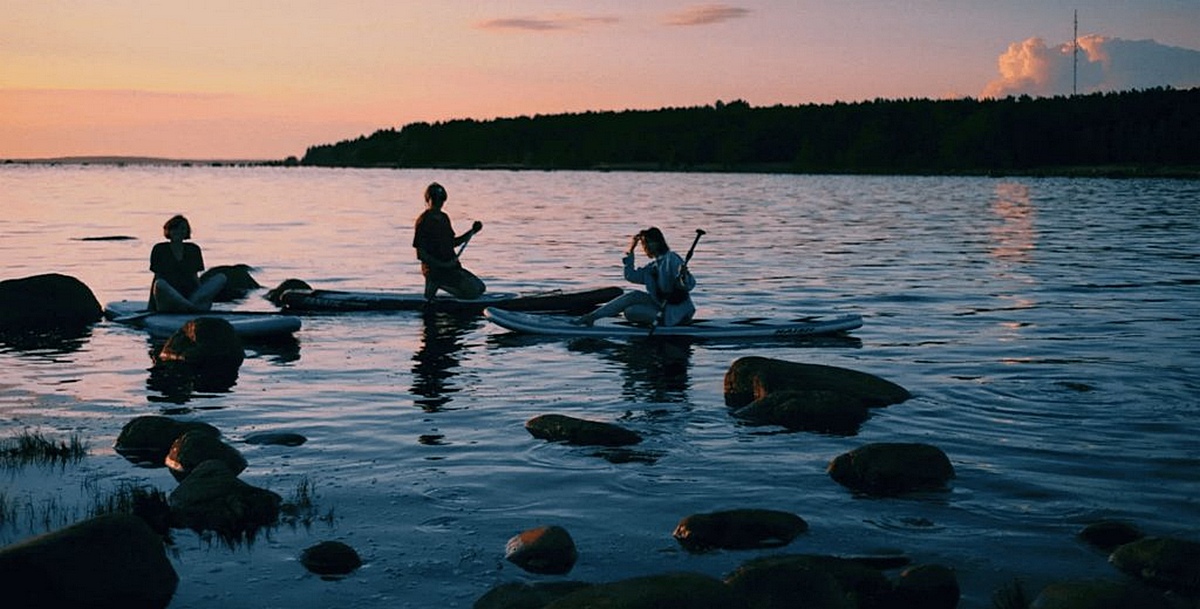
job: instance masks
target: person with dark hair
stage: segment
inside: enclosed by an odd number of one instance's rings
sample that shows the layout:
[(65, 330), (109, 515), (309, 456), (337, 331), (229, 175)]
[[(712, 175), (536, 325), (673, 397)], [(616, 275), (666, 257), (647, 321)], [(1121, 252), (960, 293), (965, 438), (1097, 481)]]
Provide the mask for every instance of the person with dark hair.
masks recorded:
[[(592, 325), (596, 319), (621, 315), (631, 322), (649, 325), (657, 323), (663, 326), (673, 326), (689, 323), (696, 311), (689, 292), (697, 285), (695, 279), (687, 268), (683, 259), (669, 248), (662, 232), (657, 227), (650, 227), (634, 236), (623, 258), (624, 276), (627, 281), (642, 284), (647, 290), (631, 290), (589, 313), (572, 320), (575, 325)], [(642, 267), (635, 267), (635, 250), (639, 242), (650, 261)]]
[(216, 273), (201, 283), (198, 275), (204, 268), (202, 253), (198, 244), (185, 242), (191, 238), (190, 222), (182, 215), (175, 215), (164, 224), (163, 232), (168, 241), (156, 244), (152, 249), (150, 259), (150, 269), (154, 274), (148, 309), (163, 312), (202, 312), (210, 310), (214, 299), (225, 285), (227, 279), (224, 274)]
[(486, 291), (485, 283), (461, 265), (454, 248), (465, 243), (482, 229), (482, 222), (475, 221), (470, 230), (459, 236), (455, 236), (449, 217), (442, 209), (448, 197), (445, 187), (435, 182), (427, 187), (424, 194), (426, 209), (416, 220), (413, 243), (425, 281), (424, 296), (427, 300), (433, 300), (439, 288), (460, 299), (477, 299)]

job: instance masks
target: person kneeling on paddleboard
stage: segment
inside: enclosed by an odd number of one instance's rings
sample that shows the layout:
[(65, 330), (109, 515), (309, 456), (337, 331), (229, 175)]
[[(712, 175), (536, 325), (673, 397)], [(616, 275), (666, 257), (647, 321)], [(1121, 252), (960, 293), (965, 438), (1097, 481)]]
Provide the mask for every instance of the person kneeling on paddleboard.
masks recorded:
[[(688, 270), (684, 259), (670, 249), (662, 232), (657, 227), (650, 227), (634, 236), (623, 258), (624, 276), (627, 281), (644, 285), (647, 291), (633, 290), (603, 305), (597, 310), (572, 320), (575, 325), (592, 325), (596, 319), (623, 314), (626, 319), (637, 324), (672, 326), (685, 324), (691, 321), (696, 309), (689, 294), (696, 284), (695, 279)], [(635, 267), (635, 250), (640, 241), (645, 255), (652, 260), (642, 267)]]
[(150, 259), (150, 269), (154, 274), (147, 310), (163, 312), (204, 312), (210, 310), (214, 299), (226, 285), (227, 277), (221, 273), (216, 273), (201, 282), (197, 274), (205, 268), (200, 247), (193, 243), (185, 243), (191, 236), (190, 222), (182, 215), (175, 215), (163, 225), (164, 236), (170, 241), (156, 244), (152, 249)]
[(477, 299), (486, 291), (484, 282), (461, 266), (459, 259), (462, 249), (456, 253), (454, 247), (461, 245), (465, 248), (465, 244), (482, 229), (482, 223), (475, 220), (471, 229), (462, 235), (455, 236), (449, 217), (442, 209), (448, 197), (444, 187), (435, 182), (426, 187), (425, 194), (426, 210), (416, 219), (413, 243), (425, 281), (424, 296), (426, 300), (432, 300), (440, 288), (458, 299)]

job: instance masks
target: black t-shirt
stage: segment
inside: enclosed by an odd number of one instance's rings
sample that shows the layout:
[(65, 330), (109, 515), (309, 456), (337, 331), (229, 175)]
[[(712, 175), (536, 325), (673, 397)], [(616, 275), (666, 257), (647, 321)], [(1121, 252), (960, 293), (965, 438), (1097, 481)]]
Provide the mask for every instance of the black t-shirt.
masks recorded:
[(158, 277), (165, 280), (181, 294), (185, 297), (190, 297), (199, 287), (198, 273), (204, 269), (204, 265), (200, 247), (196, 244), (187, 242), (183, 243), (183, 255), (181, 259), (176, 258), (168, 242), (163, 242), (155, 245), (152, 250), (150, 260), (150, 270)]

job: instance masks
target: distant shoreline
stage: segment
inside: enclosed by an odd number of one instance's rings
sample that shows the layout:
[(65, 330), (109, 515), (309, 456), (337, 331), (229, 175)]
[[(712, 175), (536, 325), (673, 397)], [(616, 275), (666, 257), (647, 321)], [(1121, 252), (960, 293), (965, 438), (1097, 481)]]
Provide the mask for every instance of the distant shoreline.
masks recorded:
[[(927, 176), (1001, 177), (1138, 178), (1200, 179), (1200, 166), (1082, 166), (1031, 168), (1020, 170), (1000, 170), (940, 172), (800, 172), (789, 170), (786, 164), (774, 165), (757, 164), (736, 167), (696, 166), (685, 168), (664, 168), (649, 164), (607, 164), (573, 171), (615, 172), (712, 173), (744, 173), (806, 175)], [(0, 160), (0, 165), (86, 165), (208, 167), (298, 166), (288, 160), (248, 159), (180, 159), (149, 157), (96, 156), (76, 156), (49, 158)], [(545, 167), (514, 165), (444, 165), (425, 167), (399, 167), (394, 165), (381, 164), (371, 167), (351, 167), (355, 169), (428, 169), (498, 171), (547, 171)]]

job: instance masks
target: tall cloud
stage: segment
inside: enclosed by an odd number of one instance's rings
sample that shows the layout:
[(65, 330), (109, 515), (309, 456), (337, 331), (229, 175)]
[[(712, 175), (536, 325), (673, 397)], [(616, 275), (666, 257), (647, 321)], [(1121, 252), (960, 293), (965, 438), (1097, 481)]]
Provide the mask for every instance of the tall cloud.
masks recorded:
[[(1200, 51), (1164, 45), (1151, 40), (1128, 40), (1097, 35), (1090, 35), (1079, 38), (1077, 89), (1079, 93), (1118, 91), (1165, 86), (1188, 88), (1200, 86)], [(1014, 95), (1050, 96), (1071, 94), (1075, 75), (1072, 46), (1069, 42), (1049, 48), (1041, 38), (1031, 38), (1013, 44), (998, 58), (1000, 76), (987, 85), (980, 96), (996, 98)]]

